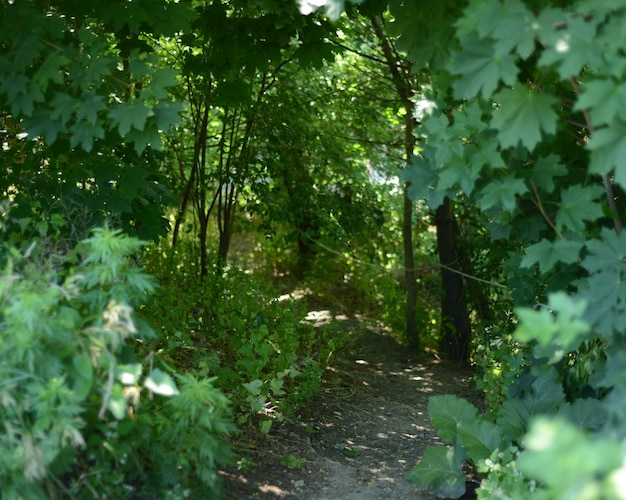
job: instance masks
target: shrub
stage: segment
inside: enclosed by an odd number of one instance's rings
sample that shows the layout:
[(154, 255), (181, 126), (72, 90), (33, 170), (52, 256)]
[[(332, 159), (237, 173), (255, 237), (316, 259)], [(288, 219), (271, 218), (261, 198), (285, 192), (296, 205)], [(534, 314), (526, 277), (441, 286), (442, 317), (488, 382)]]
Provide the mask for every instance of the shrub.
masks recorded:
[[(319, 390), (322, 375), (327, 362), (343, 345), (343, 338), (331, 328), (315, 329), (304, 321), (308, 309), (296, 300), (281, 298), (268, 281), (258, 279), (252, 274), (230, 267), (221, 275), (213, 274), (204, 278), (196, 277), (186, 264), (190, 261), (183, 247), (177, 247), (178, 256), (164, 266), (162, 258), (163, 252), (155, 248), (146, 254), (147, 263), (161, 269), (160, 281), (169, 285), (159, 290), (145, 312), (155, 318), (158, 329), (162, 332), (156, 349), (173, 363), (193, 372), (215, 378), (215, 384), (234, 402), (238, 424), (258, 423), (263, 431), (269, 431), (273, 421), (292, 416)], [(184, 289), (185, 293), (171, 292)]]
[[(135, 310), (154, 289), (155, 283), (129, 258), (140, 250), (141, 242), (110, 228), (98, 228), (67, 255), (55, 253), (38, 238), (0, 250), (4, 267), (0, 285), (0, 490), (3, 498), (46, 498), (63, 495), (80, 498), (101, 495), (120, 497), (142, 488), (142, 482), (155, 470), (168, 469), (170, 478), (184, 472), (212, 491), (219, 487), (215, 472), (216, 464), (228, 460), (230, 455), (220, 437), (233, 430), (226, 399), (207, 381), (197, 381), (179, 375), (180, 391), (169, 373), (153, 366), (160, 361), (152, 355), (138, 362), (133, 346), (155, 336), (149, 324), (137, 316)], [(194, 440), (184, 433), (163, 431), (183, 424), (194, 424)], [(191, 441), (206, 446), (201, 450), (188, 446)], [(191, 457), (185, 457), (181, 450), (191, 450)]]

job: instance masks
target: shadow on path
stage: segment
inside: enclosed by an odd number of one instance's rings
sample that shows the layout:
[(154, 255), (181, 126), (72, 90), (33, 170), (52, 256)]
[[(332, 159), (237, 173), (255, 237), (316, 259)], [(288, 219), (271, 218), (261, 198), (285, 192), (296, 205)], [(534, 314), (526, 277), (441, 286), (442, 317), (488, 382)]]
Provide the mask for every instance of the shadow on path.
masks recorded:
[[(328, 369), (321, 392), (302, 413), (299, 422), (286, 423), (261, 441), (248, 443), (248, 451), (258, 464), (246, 473), (224, 473), (226, 499), (257, 498), (261, 499), (294, 498), (321, 500), (428, 499), (433, 498), (404, 481), (406, 474), (420, 459), (427, 445), (440, 443), (427, 414), (428, 398), (433, 395), (454, 394), (476, 403), (480, 398), (471, 379), (472, 373), (467, 369), (440, 361), (412, 355), (382, 329), (366, 324), (358, 319), (339, 316), (334, 319), (354, 334), (355, 359), (343, 359)], [(316, 311), (307, 318), (314, 323), (324, 321), (331, 315), (326, 311)], [(301, 468), (289, 468), (280, 463), (287, 454), (297, 458)]]

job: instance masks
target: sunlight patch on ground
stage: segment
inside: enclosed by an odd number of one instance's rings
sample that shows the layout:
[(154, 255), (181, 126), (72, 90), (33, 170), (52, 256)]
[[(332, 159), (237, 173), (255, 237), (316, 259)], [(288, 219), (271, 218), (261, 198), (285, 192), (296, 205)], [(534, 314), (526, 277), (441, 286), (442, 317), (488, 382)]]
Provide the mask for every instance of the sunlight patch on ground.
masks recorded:
[(276, 496), (281, 497), (291, 496), (291, 493), (277, 486), (269, 484), (263, 484), (258, 487), (259, 491), (266, 494), (271, 494)]
[(334, 320), (333, 316), (329, 310), (320, 310), (318, 311), (310, 311), (305, 318), (305, 321), (312, 324), (313, 326), (317, 327), (329, 324)]
[(298, 300), (312, 294), (311, 290), (307, 289), (299, 289), (293, 291), (290, 293), (282, 295), (273, 300), (281, 302), (288, 300)]

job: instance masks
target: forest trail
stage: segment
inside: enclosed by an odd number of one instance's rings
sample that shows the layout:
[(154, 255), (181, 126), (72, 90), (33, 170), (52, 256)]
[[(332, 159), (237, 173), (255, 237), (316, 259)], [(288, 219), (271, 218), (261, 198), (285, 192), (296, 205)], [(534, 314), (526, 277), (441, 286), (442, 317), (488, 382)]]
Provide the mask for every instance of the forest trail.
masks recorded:
[(430, 423), (427, 411), (428, 397), (452, 393), (476, 403), (481, 398), (474, 388), (471, 370), (437, 360), (412, 355), (383, 329), (356, 318), (337, 316), (336, 320), (353, 334), (355, 356), (351, 359), (342, 359), (327, 371), (321, 392), (301, 414), (299, 422), (286, 422), (272, 430), (268, 437), (240, 436), (238, 454), (250, 457), (254, 464), (248, 471), (223, 472), (225, 499), (273, 499), (292, 498), (318, 500), (434, 499), (405, 481), (406, 474), (420, 459), (428, 445), (440, 443)]

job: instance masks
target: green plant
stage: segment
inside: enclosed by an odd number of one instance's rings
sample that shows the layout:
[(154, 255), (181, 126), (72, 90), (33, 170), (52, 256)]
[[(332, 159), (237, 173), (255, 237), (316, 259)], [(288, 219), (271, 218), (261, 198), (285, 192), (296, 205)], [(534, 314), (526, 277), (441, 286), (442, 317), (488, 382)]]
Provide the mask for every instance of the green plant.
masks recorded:
[(288, 468), (301, 469), (303, 465), (306, 461), (305, 459), (299, 458), (291, 454), (286, 454), (281, 461), (281, 465), (282, 465)]
[[(146, 307), (145, 313), (156, 317), (156, 328), (164, 334), (153, 346), (161, 355), (177, 365), (200, 374), (217, 377), (215, 384), (233, 401), (238, 423), (254, 422), (264, 432), (269, 432), (274, 420), (292, 415), (319, 390), (322, 375), (326, 364), (337, 351), (342, 349), (344, 341), (341, 334), (329, 328), (315, 329), (303, 322), (307, 310), (295, 300), (279, 300), (278, 295), (271, 285), (251, 274), (232, 268), (205, 280), (196, 278), (185, 264), (189, 262), (185, 247), (180, 246), (172, 259), (164, 262), (162, 258), (163, 252), (157, 247), (150, 249), (145, 256), (149, 268), (160, 269), (160, 280), (168, 285), (156, 292), (155, 300)], [(170, 293), (182, 286), (186, 293)]]
[[(120, 230), (97, 228), (69, 254), (59, 254), (36, 238), (24, 243), (22, 252), (13, 246), (2, 246), (3, 273), (0, 280), (0, 416), (3, 431), (0, 435), (0, 486), (3, 498), (43, 498), (65, 494), (75, 497), (103, 493), (121, 495), (140, 488), (152, 467), (160, 467), (176, 477), (180, 467), (210, 489), (217, 489), (216, 464), (228, 461), (230, 456), (221, 438), (233, 429), (224, 396), (212, 387), (210, 381), (192, 381), (189, 377), (179, 376), (181, 391), (167, 372), (152, 365), (159, 362), (151, 355), (144, 362), (137, 360), (134, 347), (154, 336), (152, 328), (134, 312), (154, 288), (154, 282), (131, 259), (143, 245), (139, 240), (122, 235)], [(164, 431), (175, 423), (189, 423), (188, 434)], [(167, 452), (154, 446), (156, 442), (168, 443)], [(137, 458), (137, 449), (148, 450), (141, 459)], [(193, 453), (182, 461), (183, 450)], [(178, 461), (168, 458), (177, 451)], [(203, 449), (192, 448), (194, 444), (201, 444)], [(160, 407), (162, 396), (169, 397)], [(194, 386), (203, 392), (194, 394)]]
[(514, 339), (512, 333), (507, 333), (501, 328), (494, 326), (486, 327), (482, 333), (476, 335), (473, 340), (473, 361), (476, 367), (477, 373), (474, 378), (476, 384), (476, 388), (483, 391), (487, 410), (490, 415), (495, 415), (503, 402), (508, 396), (511, 387), (523, 372), (528, 348), (520, 342)]

